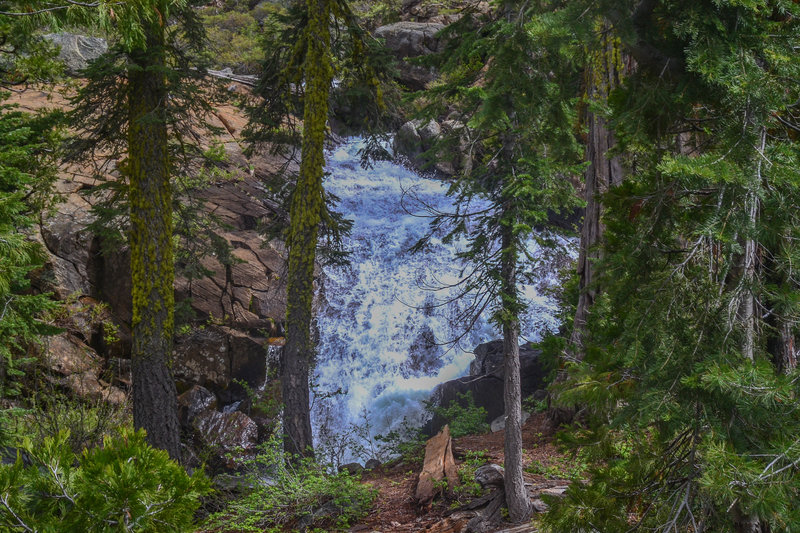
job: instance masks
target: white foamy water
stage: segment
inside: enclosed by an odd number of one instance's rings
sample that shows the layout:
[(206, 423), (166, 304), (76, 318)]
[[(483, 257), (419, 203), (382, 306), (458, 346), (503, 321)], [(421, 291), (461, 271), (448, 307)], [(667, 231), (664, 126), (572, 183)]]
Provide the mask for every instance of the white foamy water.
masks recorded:
[[(439, 307), (430, 307), (456, 293), (454, 289), (431, 292), (426, 287), (452, 284), (460, 279), (462, 267), (454, 255), (465, 243), (444, 244), (435, 236), (424, 252), (411, 254), (408, 249), (428, 232), (429, 217), (425, 206), (444, 212), (452, 211), (453, 200), (446, 196), (446, 183), (426, 178), (391, 162), (379, 162), (371, 169), (360, 168), (358, 155), (359, 139), (352, 139), (328, 154), (326, 189), (340, 198), (339, 211), (355, 223), (345, 248), (350, 251), (350, 267), (326, 267), (320, 295), (321, 306), (317, 318), (319, 337), (315, 384), (318, 393), (329, 393), (341, 389), (344, 393), (329, 399), (316, 401), (312, 415), (315, 437), (322, 425), (331, 424), (343, 433), (354, 427), (363, 429), (368, 422), (370, 434), (385, 434), (404, 422), (420, 425), (426, 417), (423, 404), (437, 384), (465, 375), (473, 357), (470, 351), (479, 344), (500, 337), (488, 322), (489, 311), (457, 345), (436, 346), (461, 336), (467, 324), (459, 322), (456, 317), (467, 301), (461, 300)], [(545, 328), (557, 329), (555, 302), (540, 293), (541, 286), (555, 282), (551, 272), (545, 272), (541, 282), (524, 289), (530, 305), (523, 328), (528, 340), (536, 341)]]

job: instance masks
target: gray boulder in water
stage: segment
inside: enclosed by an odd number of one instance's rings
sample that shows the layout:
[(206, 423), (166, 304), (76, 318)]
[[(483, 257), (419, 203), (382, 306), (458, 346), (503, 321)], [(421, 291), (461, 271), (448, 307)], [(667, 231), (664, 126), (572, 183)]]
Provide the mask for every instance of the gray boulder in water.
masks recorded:
[(59, 58), (65, 65), (67, 73), (71, 75), (76, 75), (88, 66), (89, 62), (99, 57), (108, 50), (108, 45), (105, 39), (68, 33), (52, 33), (44, 35), (44, 38), (60, 47)]

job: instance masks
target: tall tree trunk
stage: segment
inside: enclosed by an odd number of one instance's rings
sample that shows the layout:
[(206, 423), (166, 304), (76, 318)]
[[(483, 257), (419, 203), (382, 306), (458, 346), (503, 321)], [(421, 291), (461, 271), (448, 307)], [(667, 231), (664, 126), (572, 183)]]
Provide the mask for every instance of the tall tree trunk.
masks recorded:
[[(751, 182), (745, 198), (745, 208), (748, 226), (748, 232), (744, 244), (744, 253), (742, 259), (742, 278), (740, 284), (739, 320), (743, 331), (743, 336), (741, 350), (744, 357), (751, 361), (755, 361), (755, 346), (756, 324), (755, 300), (753, 291), (756, 278), (757, 250), (757, 243), (754, 237), (753, 233), (757, 223), (759, 208), (759, 199), (758, 192), (762, 183), (762, 159), (758, 158), (756, 164), (756, 173)], [(766, 144), (766, 130), (762, 128), (760, 144), (760, 149), (763, 154)]]
[[(585, 346), (589, 316), (599, 292), (596, 282), (596, 263), (601, 257), (600, 247), (605, 230), (602, 220), (603, 210), (602, 197), (610, 188), (620, 184), (624, 177), (620, 158), (607, 156), (615, 144), (615, 138), (606, 118), (587, 109), (588, 134), (587, 138), (586, 159), (589, 164), (584, 174), (584, 197), (587, 203), (581, 232), (577, 270), (579, 278), (579, 295), (568, 345), (563, 355), (563, 361), (581, 362), (585, 355)], [(620, 47), (609, 23), (603, 22), (599, 28), (603, 36), (598, 50), (591, 54), (592, 59), (586, 73), (587, 99), (591, 102), (606, 103), (610, 92), (619, 85), (624, 70)], [(576, 412), (575, 406), (557, 405), (557, 395), (554, 391), (553, 396), (556, 400), (556, 405), (552, 405), (547, 414), (555, 425), (571, 422)], [(556, 379), (556, 383), (566, 381), (566, 372), (560, 372)]]
[[(600, 197), (612, 187), (619, 185), (623, 179), (623, 171), (619, 157), (608, 157), (609, 152), (615, 144), (614, 134), (609, 128), (607, 119), (589, 110), (587, 114), (588, 131), (586, 159), (590, 163), (585, 172), (585, 186), (584, 195), (587, 205), (581, 233), (579, 257), (577, 266), (580, 293), (575, 315), (568, 356), (579, 361), (583, 359), (585, 351), (584, 346), (588, 316), (597, 296), (595, 264), (600, 256), (598, 247), (602, 240), (605, 228), (602, 223), (602, 202)], [(603, 38), (600, 49), (592, 55), (593, 60), (587, 71), (587, 100), (594, 102), (606, 102), (611, 90), (619, 86), (622, 66), (619, 46), (614, 38), (609, 24), (605, 23), (602, 27)]]
[(164, 29), (154, 22), (146, 28), (146, 49), (132, 52), (129, 70), (129, 112), (128, 151), (129, 194), (131, 227), (130, 232), (133, 314), (132, 368), (134, 426), (147, 430), (147, 439), (152, 446), (166, 450), (173, 459), (180, 460), (180, 446), (175, 385), (169, 367), (173, 341), (174, 277), (172, 234), (172, 211), (165, 103), (167, 96), (165, 74)]
[(329, 24), (330, 14), (329, 0), (308, 0), (307, 51), (305, 69), (304, 117), (301, 167), (290, 210), (290, 230), (287, 243), (289, 250), (287, 290), (287, 342), (283, 351), (281, 380), (283, 405), (284, 447), (287, 452), (301, 456), (313, 454), (313, 442), (310, 418), (309, 393), (309, 374), (314, 355), (314, 347), (311, 331), (314, 272), (318, 233), (323, 207), (324, 142), (328, 111), (328, 102), (332, 73)]
[(531, 505), (524, 485), (522, 455), (521, 379), (519, 345), (520, 323), (517, 315), (516, 304), (518, 299), (517, 280), (517, 247), (511, 226), (505, 225), (502, 231), (502, 263), (501, 267), (502, 283), (501, 299), (502, 311), (504, 359), (505, 364), (504, 381), (505, 424), (504, 439), (505, 496), (511, 522), (519, 523), (529, 520), (531, 515)]
[(757, 517), (743, 515), (739, 510), (738, 504), (734, 509), (734, 528), (736, 533), (765, 533), (765, 530)]
[[(754, 296), (752, 290), (755, 279), (756, 259), (756, 242), (750, 235), (744, 242), (744, 254), (742, 260), (742, 293), (740, 297), (739, 318), (743, 332), (741, 351), (745, 358), (754, 361), (755, 357), (755, 331), (756, 321)], [(757, 199), (754, 191), (748, 193), (745, 206), (750, 224), (755, 225), (757, 212)]]
[[(748, 219), (748, 234), (744, 243), (744, 254), (742, 258), (742, 273), (740, 302), (738, 312), (743, 335), (741, 349), (743, 356), (751, 362), (755, 362), (755, 346), (757, 317), (755, 307), (754, 286), (756, 278), (757, 252), (757, 243), (752, 233), (757, 223), (759, 205), (758, 190), (761, 186), (761, 158), (757, 163), (757, 173), (751, 183), (745, 199), (745, 208)], [(758, 516), (744, 513), (738, 503), (733, 507), (735, 532), (740, 533), (763, 533), (762, 525)], [(765, 149), (766, 137), (766, 130), (762, 130), (761, 141), (761, 152)]]

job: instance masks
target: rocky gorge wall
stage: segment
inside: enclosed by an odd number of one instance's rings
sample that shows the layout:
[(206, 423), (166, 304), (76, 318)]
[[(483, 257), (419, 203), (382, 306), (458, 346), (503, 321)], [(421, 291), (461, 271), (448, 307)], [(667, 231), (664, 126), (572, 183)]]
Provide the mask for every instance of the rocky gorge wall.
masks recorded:
[[(183, 407), (189, 403), (192, 415), (184, 418), (185, 429), (206, 444), (231, 448), (233, 444), (252, 449), (271, 420), (260, 418), (258, 424), (245, 413), (250, 407), (247, 392), (240, 382), (253, 390), (263, 389), (270, 374), (267, 354), (271, 345), (280, 345), (286, 304), (282, 281), (285, 265), (283, 244), (277, 241), (266, 242), (257, 227), (273, 217), (273, 208), (264, 197), (262, 179), (278, 172), (283, 161), (261, 153), (248, 159), (243, 155), (239, 135), (247, 120), (232, 104), (217, 105), (208, 121), (223, 133), (200, 132), (203, 146), (224, 146), (224, 172), (220, 179), (192, 192), (194, 200), (202, 202), (204, 212), (220, 221), (218, 234), (231, 250), (232, 261), (222, 262), (209, 254), (200, 261), (210, 275), (193, 279), (178, 275), (175, 283), (176, 301), (188, 308), (188, 319), (180, 329), (175, 341), (173, 371)], [(88, 401), (105, 401), (125, 406), (130, 388), (130, 329), (131, 309), (129, 255), (126, 247), (110, 248), (103, 246), (102, 238), (86, 228), (95, 220), (90, 208), (102, 197), (98, 187), (106, 181), (117, 179), (116, 161), (96, 161), (93, 169), (72, 166), (60, 169), (55, 188), (62, 199), (53, 212), (43, 213), (32, 237), (41, 243), (46, 253), (45, 265), (32, 279), (34, 289), (50, 293), (66, 304), (53, 322), (65, 331), (49, 338), (37, 349), (40, 360), (56, 386)], [(44, 89), (37, 88), (14, 94), (8, 102), (28, 112), (47, 108), (68, 109), (68, 88)], [(193, 404), (198, 396), (197, 386), (205, 390), (204, 402)]]

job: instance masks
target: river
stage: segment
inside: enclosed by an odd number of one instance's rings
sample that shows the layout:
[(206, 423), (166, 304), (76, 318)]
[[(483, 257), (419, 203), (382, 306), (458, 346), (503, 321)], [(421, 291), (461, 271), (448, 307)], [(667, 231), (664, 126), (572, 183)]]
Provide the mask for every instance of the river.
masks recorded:
[[(371, 170), (360, 167), (358, 152), (361, 141), (355, 137), (327, 153), (326, 189), (340, 198), (339, 211), (354, 222), (352, 231), (345, 243), (351, 265), (344, 267), (326, 267), (319, 291), (320, 308), (317, 315), (318, 353), (312, 396), (312, 418), (317, 448), (329, 449), (337, 462), (378, 455), (371, 437), (407, 426), (421, 426), (427, 415), (423, 404), (437, 384), (465, 375), (473, 357), (471, 350), (479, 344), (499, 337), (485, 315), (464, 335), (465, 323), (457, 318), (469, 302), (463, 299), (439, 306), (456, 292), (441, 288), (459, 281), (463, 267), (455, 258), (455, 253), (464, 247), (464, 242), (442, 244), (441, 235), (434, 237), (423, 252), (412, 254), (407, 250), (428, 232), (430, 208), (449, 213), (454, 203), (446, 194), (446, 183), (426, 177), (391, 162), (377, 162)], [(524, 287), (529, 306), (523, 328), (528, 340), (537, 341), (544, 331), (557, 329), (555, 302), (543, 289), (557, 282), (552, 269), (547, 268), (533, 285)], [(459, 343), (447, 343), (463, 335)]]

